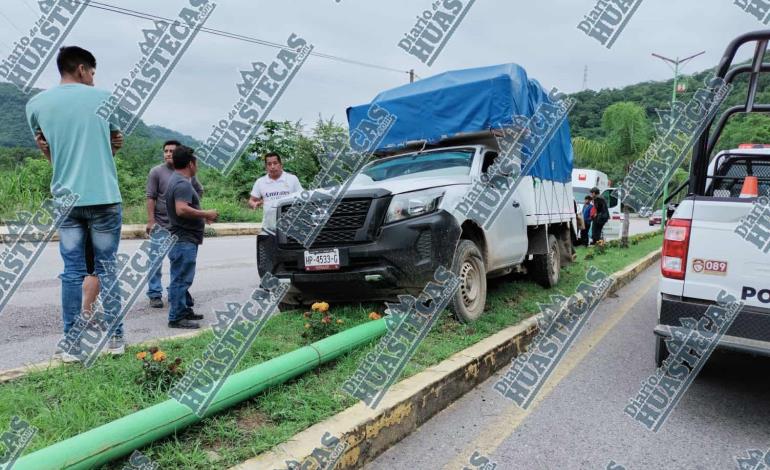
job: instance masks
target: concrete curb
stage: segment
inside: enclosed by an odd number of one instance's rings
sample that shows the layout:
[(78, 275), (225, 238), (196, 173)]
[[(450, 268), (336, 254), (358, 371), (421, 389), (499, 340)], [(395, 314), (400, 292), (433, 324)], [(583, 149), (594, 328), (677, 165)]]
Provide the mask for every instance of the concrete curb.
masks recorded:
[[(347, 442), (347, 447), (335, 468), (340, 469), (360, 468), (406, 436), (457, 399), (487, 379), (525, 350), (537, 332), (536, 315), (513, 326), (507, 328), (452, 356), (448, 359), (394, 385), (385, 396), (375, 411), (361, 402), (299, 433), (286, 442), (267, 452), (231, 468), (239, 470), (286, 468), (286, 461), (302, 461), (311, 456), (315, 448), (322, 448), (321, 437), (327, 432)], [(662, 253), (660, 249), (610, 276), (614, 279), (608, 294), (616, 292), (657, 261)]]
[[(256, 235), (260, 233), (262, 225), (261, 223), (214, 223), (216, 224), (207, 225), (205, 235), (207, 237), (235, 236)], [(121, 239), (144, 239), (148, 238), (145, 232), (145, 225), (141, 224), (128, 224), (122, 226), (121, 233)], [(0, 243), (9, 243), (13, 241), (13, 237), (9, 234), (8, 226), (2, 225), (0, 228)], [(58, 232), (53, 235), (52, 241), (58, 241)]]

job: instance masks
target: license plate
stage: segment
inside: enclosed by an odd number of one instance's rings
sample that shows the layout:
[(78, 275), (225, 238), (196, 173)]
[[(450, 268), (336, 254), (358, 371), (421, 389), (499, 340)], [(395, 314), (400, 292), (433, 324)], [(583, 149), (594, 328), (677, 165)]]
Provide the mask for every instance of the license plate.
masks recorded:
[(304, 251), (305, 269), (307, 271), (336, 270), (340, 268), (339, 249), (330, 249), (332, 250), (314, 251)]

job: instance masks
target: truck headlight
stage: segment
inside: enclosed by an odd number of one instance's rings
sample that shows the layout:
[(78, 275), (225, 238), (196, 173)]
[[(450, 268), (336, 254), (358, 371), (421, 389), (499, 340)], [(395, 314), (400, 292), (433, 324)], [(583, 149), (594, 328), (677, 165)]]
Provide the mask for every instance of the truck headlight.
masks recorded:
[(430, 189), (420, 191), (396, 195), (391, 201), (385, 219), (385, 223), (389, 223), (398, 221), (431, 213), (437, 210), (445, 192), (443, 189)]

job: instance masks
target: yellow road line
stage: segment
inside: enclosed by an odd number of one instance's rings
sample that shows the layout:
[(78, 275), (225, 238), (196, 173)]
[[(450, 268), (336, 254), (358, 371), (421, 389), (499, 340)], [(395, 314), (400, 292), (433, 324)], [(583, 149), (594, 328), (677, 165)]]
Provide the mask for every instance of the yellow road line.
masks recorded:
[(635, 294), (629, 298), (598, 327), (591, 335), (572, 347), (541, 389), (528, 408), (524, 410), (512, 404), (504, 408), (481, 432), (469, 445), (444, 467), (445, 470), (457, 470), (468, 464), (468, 460), (473, 453), (478, 450), (481, 454), (489, 456), (499, 447), (557, 386), (564, 378), (568, 376), (587, 355), (616, 325), (630, 310), (658, 281), (657, 276), (649, 281)]

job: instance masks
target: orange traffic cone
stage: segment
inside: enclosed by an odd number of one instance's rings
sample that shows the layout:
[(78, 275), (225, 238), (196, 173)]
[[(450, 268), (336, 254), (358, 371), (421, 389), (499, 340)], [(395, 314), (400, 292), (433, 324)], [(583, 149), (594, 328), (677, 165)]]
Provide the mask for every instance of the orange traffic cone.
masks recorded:
[(758, 197), (758, 178), (755, 176), (747, 176), (745, 177), (740, 197), (741, 198), (753, 198)]

